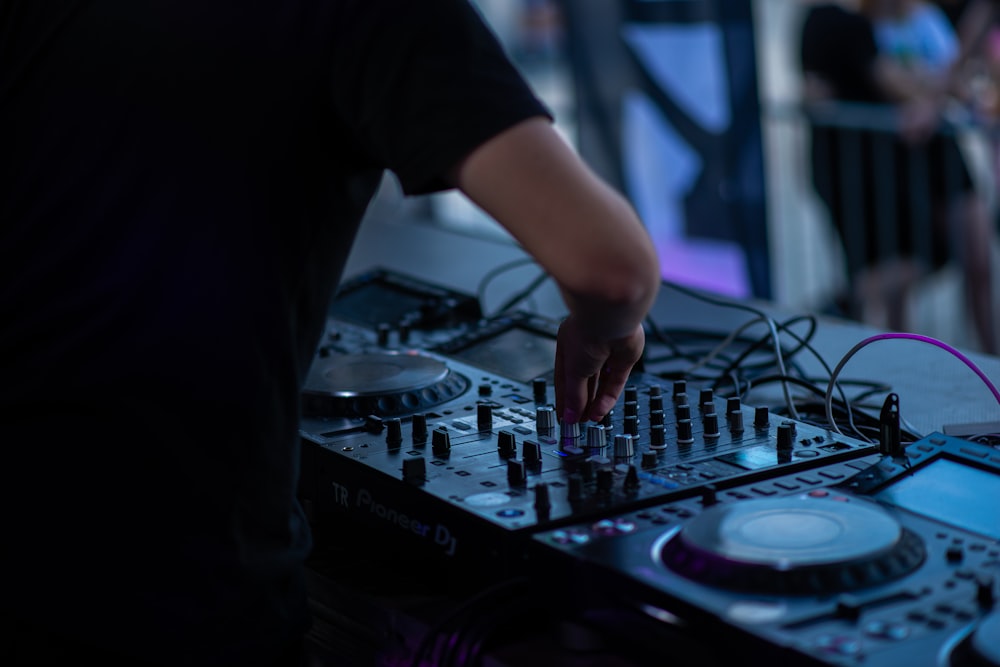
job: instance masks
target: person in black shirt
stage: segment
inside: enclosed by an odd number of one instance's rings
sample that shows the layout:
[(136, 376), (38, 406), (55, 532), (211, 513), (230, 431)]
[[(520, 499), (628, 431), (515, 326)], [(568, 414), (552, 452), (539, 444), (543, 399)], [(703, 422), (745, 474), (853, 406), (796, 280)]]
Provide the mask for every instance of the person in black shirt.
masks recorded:
[(0, 5), (0, 439), (4, 449), (0, 578), (1, 664), (94, 659), (98, 664), (213, 665), (297, 664), (308, 619), (302, 569), (312, 540), (297, 497), (299, 391), (322, 332), (326, 311), (367, 205), (387, 169), (410, 195), (457, 187), (507, 229), (559, 284), (570, 312), (558, 332), (555, 385), (558, 411), (567, 422), (599, 418), (612, 407), (643, 347), (642, 322), (661, 280), (656, 255), (644, 228), (625, 199), (596, 177), (551, 127), (551, 115), (527, 87), (473, 7), (464, 0), (291, 0), (252, 2), (229, 0), (3, 0)]

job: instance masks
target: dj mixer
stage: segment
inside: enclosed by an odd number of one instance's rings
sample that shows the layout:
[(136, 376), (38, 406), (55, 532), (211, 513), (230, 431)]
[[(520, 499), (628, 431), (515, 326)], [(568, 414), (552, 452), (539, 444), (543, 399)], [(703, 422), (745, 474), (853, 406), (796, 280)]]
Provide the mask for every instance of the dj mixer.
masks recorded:
[(524, 575), (542, 582), (553, 612), (585, 618), (588, 611), (614, 610), (601, 632), (638, 644), (656, 661), (682, 653), (694, 664), (728, 664), (749, 654), (795, 665), (1000, 665), (1000, 613), (996, 609), (1000, 555), (1000, 451), (939, 433), (905, 447), (861, 441), (829, 429), (777, 415), (690, 382), (635, 371), (614, 409), (600, 422), (561, 425), (555, 413), (552, 374), (557, 322), (527, 312), (483, 319), (474, 298), (379, 269), (346, 283), (338, 295), (302, 397), (303, 497), (321, 531), (325, 523), (375, 530), (401, 551), (417, 547), (450, 564), (455, 573), (488, 571), (495, 578)]

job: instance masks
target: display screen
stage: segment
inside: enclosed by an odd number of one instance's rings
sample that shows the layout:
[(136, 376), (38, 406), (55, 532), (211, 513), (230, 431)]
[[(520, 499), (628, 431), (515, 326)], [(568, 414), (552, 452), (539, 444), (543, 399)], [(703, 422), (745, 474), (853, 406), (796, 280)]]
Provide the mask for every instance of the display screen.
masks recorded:
[(944, 458), (940, 458), (932, 462), (914, 474), (902, 477), (886, 489), (878, 493), (876, 497), (893, 505), (956, 527), (1000, 540), (1000, 511), (996, 502), (1000, 495), (1000, 475)]
[(451, 354), (456, 359), (498, 375), (522, 382), (529, 382), (535, 378), (545, 376), (553, 370), (554, 366), (556, 340), (550, 337), (530, 330), (515, 327), (504, 331), (498, 335)]

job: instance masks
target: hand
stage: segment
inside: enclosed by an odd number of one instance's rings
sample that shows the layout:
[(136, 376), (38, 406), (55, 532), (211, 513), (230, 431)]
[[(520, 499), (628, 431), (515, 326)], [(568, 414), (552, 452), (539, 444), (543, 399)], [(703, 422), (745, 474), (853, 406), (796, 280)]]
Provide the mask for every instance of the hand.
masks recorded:
[(599, 421), (613, 408), (627, 382), (632, 369), (641, 357), (645, 342), (643, 327), (638, 325), (630, 336), (611, 341), (602, 341), (590, 339), (578, 320), (572, 314), (560, 324), (557, 339), (554, 380), (557, 413), (564, 423), (578, 423), (584, 421)]

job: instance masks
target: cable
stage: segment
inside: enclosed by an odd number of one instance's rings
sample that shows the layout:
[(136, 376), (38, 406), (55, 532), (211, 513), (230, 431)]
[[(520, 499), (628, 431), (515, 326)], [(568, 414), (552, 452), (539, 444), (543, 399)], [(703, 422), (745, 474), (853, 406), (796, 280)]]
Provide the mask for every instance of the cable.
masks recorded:
[(888, 339), (907, 339), (934, 345), (948, 352), (960, 360), (975, 373), (986, 385), (993, 395), (998, 404), (1000, 404), (1000, 392), (979, 367), (974, 364), (969, 358), (953, 347), (937, 339), (920, 334), (898, 333), (888, 333), (878, 334), (864, 339), (855, 345), (840, 361), (831, 375), (827, 389), (825, 399), (827, 418), (831, 428), (843, 436), (832, 417), (831, 401), (834, 384), (838, 375), (845, 365), (859, 350), (876, 341)]
[(531, 257), (524, 257), (501, 264), (487, 272), (481, 279), (477, 287), (477, 299), (483, 312), (486, 312), (485, 303), (485, 292), (490, 282), (500, 275), (506, 272), (522, 266), (536, 264), (536, 260)]

